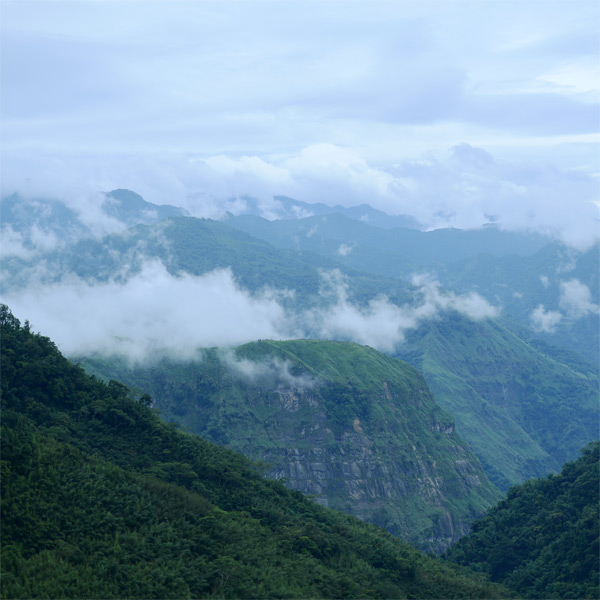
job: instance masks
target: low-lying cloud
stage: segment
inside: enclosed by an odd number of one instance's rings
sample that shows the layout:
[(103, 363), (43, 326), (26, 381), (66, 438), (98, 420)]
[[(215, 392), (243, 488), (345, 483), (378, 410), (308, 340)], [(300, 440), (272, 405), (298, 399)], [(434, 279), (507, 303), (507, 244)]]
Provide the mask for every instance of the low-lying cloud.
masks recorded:
[(158, 260), (145, 263), (140, 273), (122, 283), (112, 282), (91, 284), (79, 279), (33, 288), (3, 298), (18, 317), (30, 320), (35, 329), (52, 338), (66, 355), (107, 354), (121, 354), (133, 361), (141, 361), (160, 353), (182, 358), (193, 357), (197, 348), (221, 345), (232, 346), (263, 337), (278, 337), (285, 325), (285, 314), (276, 297), (268, 292), (254, 296), (238, 286), (229, 270), (217, 270), (198, 277), (188, 275), (172, 276)]
[(340, 271), (334, 270), (322, 274), (322, 284), (321, 295), (332, 300), (329, 304), (319, 310), (309, 311), (303, 315), (305, 330), (317, 333), (321, 338), (348, 340), (371, 346), (386, 352), (393, 352), (396, 347), (404, 341), (405, 331), (418, 327), (422, 322), (438, 318), (445, 312), (455, 311), (474, 320), (497, 317), (500, 311), (476, 293), (458, 294), (442, 290), (439, 282), (428, 275), (414, 275), (411, 282), (415, 288), (415, 299), (414, 303), (397, 306), (384, 295), (373, 298), (364, 306), (355, 305), (349, 300), (346, 281)]
[[(313, 307), (290, 308), (291, 291), (265, 289), (255, 294), (240, 287), (229, 269), (213, 271), (201, 276), (170, 274), (161, 262), (154, 260), (143, 263), (141, 271), (126, 280), (90, 283), (72, 276), (61, 282), (30, 287), (4, 295), (3, 299), (19, 319), (29, 319), (34, 329), (52, 338), (65, 355), (120, 354), (132, 362), (140, 362), (165, 354), (177, 358), (192, 358), (201, 347), (224, 346), (231, 347), (258, 339), (320, 338), (353, 341), (391, 353), (404, 339), (404, 333), (425, 321), (441, 317), (446, 311), (456, 311), (472, 319), (496, 317), (499, 311), (476, 293), (460, 294), (443, 291), (438, 282), (427, 276), (415, 276), (415, 299), (413, 303), (398, 306), (384, 296), (375, 297), (363, 306), (349, 300), (345, 279), (338, 270), (322, 273), (322, 290)], [(283, 365), (272, 363), (265, 372), (277, 373), (281, 382), (289, 378)], [(239, 363), (237, 370), (250, 376), (260, 372), (260, 368), (248, 363)]]
[(318, 381), (308, 373), (293, 374), (291, 362), (275, 357), (269, 357), (261, 361), (256, 361), (237, 356), (233, 349), (221, 349), (220, 354), (221, 359), (233, 373), (252, 384), (281, 389), (295, 388), (302, 390), (313, 389)]
[(256, 198), (263, 217), (270, 219), (277, 218), (280, 213), (275, 195), (285, 195), (308, 203), (323, 202), (330, 205), (354, 206), (367, 203), (392, 215), (404, 214), (412, 217), (426, 229), (449, 227), (471, 230), (492, 222), (504, 230), (538, 232), (581, 250), (588, 248), (600, 239), (600, 219), (597, 182), (594, 176), (584, 171), (560, 167), (556, 165), (498, 159), (484, 149), (461, 143), (445, 151), (402, 159), (394, 164), (368, 161), (355, 150), (332, 144), (321, 143), (307, 146), (283, 155), (222, 155), (147, 157), (118, 156), (104, 159), (102, 165), (85, 158), (26, 164), (14, 158), (2, 185), (2, 194), (18, 191), (29, 197), (55, 197), (65, 200), (94, 230), (109, 232), (119, 225), (99, 212), (98, 194), (117, 188), (129, 188), (153, 203), (182, 206), (194, 216), (219, 219), (227, 213), (242, 214), (247, 210), (244, 195)]
[[(575, 278), (565, 281), (559, 283), (560, 294), (558, 301), (559, 310), (547, 310), (543, 303), (537, 306), (530, 315), (530, 319), (533, 329), (539, 332), (554, 333), (559, 325), (567, 321), (574, 321), (594, 314), (600, 315), (600, 305), (592, 303), (592, 295), (589, 287), (577, 279)], [(548, 278), (541, 278), (545, 288), (548, 284)]]
[(531, 313), (530, 317), (533, 329), (538, 332), (554, 333), (558, 324), (562, 321), (563, 315), (557, 311), (546, 310), (544, 305), (540, 304)]
[(600, 314), (600, 307), (592, 302), (592, 297), (590, 289), (576, 278), (566, 281), (560, 283), (560, 295), (559, 304), (560, 308), (564, 310), (567, 316), (571, 318), (578, 318), (586, 316), (589, 314)]

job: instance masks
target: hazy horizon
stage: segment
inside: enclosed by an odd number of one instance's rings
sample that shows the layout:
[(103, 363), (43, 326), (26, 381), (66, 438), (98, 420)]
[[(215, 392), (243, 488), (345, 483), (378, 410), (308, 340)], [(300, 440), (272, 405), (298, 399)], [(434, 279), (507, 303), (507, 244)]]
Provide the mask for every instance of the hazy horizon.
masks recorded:
[(2, 192), (64, 199), (78, 205), (93, 202), (100, 192), (122, 187), (134, 190), (150, 202), (182, 205), (195, 215), (208, 216), (225, 201), (247, 193), (264, 200), (280, 193), (308, 202), (349, 205), (367, 203), (390, 214), (410, 214), (428, 227), (476, 228), (493, 219), (503, 229), (540, 231), (582, 248), (599, 239), (598, 194), (599, 8), (595, 2), (335, 2), (111, 2), (6, 1), (2, 2)]

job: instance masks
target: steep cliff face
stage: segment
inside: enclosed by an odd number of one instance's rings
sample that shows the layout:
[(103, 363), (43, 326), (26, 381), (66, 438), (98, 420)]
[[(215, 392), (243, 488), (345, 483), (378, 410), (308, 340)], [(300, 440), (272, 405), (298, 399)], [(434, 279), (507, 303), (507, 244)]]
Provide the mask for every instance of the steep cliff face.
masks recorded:
[(265, 471), (272, 478), (285, 478), (290, 487), (314, 496), (318, 503), (351, 513), (434, 552), (442, 551), (469, 530), (470, 523), (499, 498), (499, 492), (488, 480), (479, 463), (455, 431), (452, 419), (437, 406), (422, 377), (412, 367), (369, 348), (351, 344), (315, 341), (261, 342), (240, 347), (234, 352), (208, 351), (198, 363), (175, 364), (165, 361), (152, 367), (116, 371), (117, 362), (88, 362), (86, 367), (150, 393), (166, 418), (180, 422), (190, 430), (210, 440), (231, 447), (265, 464)]

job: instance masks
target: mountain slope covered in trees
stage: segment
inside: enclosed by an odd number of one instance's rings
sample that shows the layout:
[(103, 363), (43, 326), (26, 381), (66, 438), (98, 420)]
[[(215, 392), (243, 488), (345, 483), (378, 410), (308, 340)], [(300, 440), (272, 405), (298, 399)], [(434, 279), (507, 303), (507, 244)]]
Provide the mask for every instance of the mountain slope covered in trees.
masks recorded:
[(483, 518), (474, 524), (472, 533), (458, 542), (446, 555), (448, 559), (487, 573), (493, 579), (515, 589), (526, 598), (549, 598), (596, 599), (599, 592), (598, 566), (600, 557), (598, 508), (599, 504), (599, 444), (596, 442), (587, 446), (578, 460), (566, 464), (560, 473), (543, 479), (531, 480), (510, 490), (506, 499), (502, 501)]
[(117, 382), (101, 383), (62, 357), (50, 339), (34, 334), (4, 307), (0, 308), (2, 379), (2, 596), (7, 598), (76, 597), (102, 598), (261, 597), (504, 598), (509, 592), (464, 569), (447, 565), (420, 553), (411, 546), (374, 527), (321, 507), (277, 482), (264, 479), (246, 458), (163, 424), (147, 405), (149, 398), (132, 399), (127, 389)]
[(439, 552), (468, 531), (470, 523), (498, 500), (501, 494), (488, 480), (480, 464), (465, 442), (456, 434), (453, 419), (436, 404), (421, 375), (410, 366), (373, 349), (351, 343), (305, 340), (279, 342), (263, 340), (226, 351), (215, 349), (204, 351), (196, 361), (163, 360), (131, 367), (118, 358), (83, 359), (82, 364), (88, 371), (108, 379), (118, 379), (133, 389), (151, 394), (164, 419), (176, 421), (192, 432), (268, 464), (268, 476), (286, 479), (291, 488), (316, 496), (318, 501), (376, 524), (426, 550)]

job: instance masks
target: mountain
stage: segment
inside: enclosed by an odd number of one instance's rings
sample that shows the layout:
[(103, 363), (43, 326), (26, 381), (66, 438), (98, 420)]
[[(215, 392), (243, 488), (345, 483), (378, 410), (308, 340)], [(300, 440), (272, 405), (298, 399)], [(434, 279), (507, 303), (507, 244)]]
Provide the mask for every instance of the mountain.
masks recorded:
[(425, 550), (439, 552), (469, 531), (470, 522), (501, 497), (488, 480), (475, 456), (456, 434), (452, 419), (437, 406), (422, 377), (410, 366), (367, 347), (349, 343), (300, 340), (281, 342), (264, 340), (228, 351), (206, 350), (198, 361), (184, 363), (164, 359), (157, 364), (128, 368), (122, 359), (85, 359), (81, 364), (89, 371), (106, 379), (117, 378), (128, 386), (153, 396), (163, 418), (178, 422), (191, 432), (268, 464), (267, 476), (285, 479), (291, 488), (314, 496), (320, 503), (349, 513), (380, 526)]
[(89, 598), (273, 597), (506, 598), (513, 594), (470, 571), (424, 555), (406, 543), (368, 524), (322, 507), (277, 482), (264, 479), (246, 458), (162, 423), (151, 409), (146, 395), (135, 401), (125, 387), (117, 382), (101, 383), (61, 356), (52, 342), (16, 320), (5, 305), (0, 308), (2, 384), (2, 539), (2, 596), (8, 598), (84, 597)]
[(407, 278), (416, 270), (437, 270), (448, 264), (475, 256), (485, 251), (499, 257), (509, 254), (526, 255), (533, 254), (548, 244), (549, 240), (541, 236), (504, 232), (492, 226), (476, 230), (441, 229), (427, 232), (404, 228), (385, 229), (364, 221), (356, 220), (339, 213), (293, 219), (270, 221), (253, 215), (243, 215), (226, 219), (227, 224), (268, 242), (277, 247), (313, 253), (338, 260), (344, 266), (376, 275), (400, 278)]
[(440, 320), (429, 321), (417, 329), (407, 333), (406, 342), (399, 355), (422, 372), (438, 403), (455, 418), (458, 432), (469, 444), (482, 463), (489, 478), (503, 490), (511, 485), (558, 470), (564, 462), (576, 456), (579, 448), (596, 438), (599, 418), (597, 371), (575, 355), (559, 351), (550, 356), (548, 345), (529, 344), (498, 321), (488, 320), (475, 322), (455, 314)]
[[(87, 238), (68, 246), (28, 260), (14, 257), (4, 261), (5, 271), (3, 285), (5, 292), (33, 284), (58, 282), (65, 276), (75, 276), (90, 281), (106, 281), (111, 279), (123, 282), (140, 271), (147, 261), (158, 260), (174, 275), (184, 274), (201, 275), (216, 269), (230, 269), (239, 283), (253, 292), (267, 287), (292, 290), (305, 303), (318, 296), (321, 285), (321, 272), (340, 268), (339, 263), (313, 254), (282, 250), (220, 222), (189, 217), (180, 217), (165, 220), (155, 225), (138, 225), (122, 233), (116, 233), (100, 239)], [(391, 297), (399, 300), (408, 298), (404, 284), (390, 279), (370, 276), (344, 268), (343, 272), (349, 277), (349, 295), (366, 298), (385, 292)]]
[[(427, 318), (414, 330), (406, 330), (404, 343), (397, 348), (398, 355), (423, 372), (438, 402), (455, 419), (459, 435), (470, 444), (492, 482), (503, 489), (527, 479), (547, 474), (576, 456), (579, 448), (596, 437), (591, 425), (597, 421), (598, 370), (575, 356), (567, 359), (565, 351), (532, 339), (524, 325), (505, 317), (501, 323), (486, 319), (474, 322), (447, 311)], [(386, 296), (382, 335), (393, 328), (399, 312), (410, 314), (416, 300), (415, 289), (400, 279), (385, 278), (340, 267), (340, 263), (311, 253), (282, 250), (220, 222), (179, 216), (151, 226), (141, 225), (99, 240), (89, 239), (29, 261), (5, 261), (4, 293), (46, 282), (59, 282), (74, 275), (92, 285), (96, 281), (125, 282), (151, 261), (160, 261), (173, 276), (201, 275), (218, 268), (230, 269), (237, 284), (253, 293), (267, 288), (291, 291), (277, 296), (284, 313), (300, 337), (319, 337), (322, 327), (311, 327), (311, 316), (324, 315), (324, 325), (339, 314), (345, 324), (362, 318), (367, 329), (379, 314), (377, 306), (368, 304), (380, 295)], [(337, 271), (343, 274), (345, 299), (340, 303), (339, 291), (332, 294), (323, 289), (323, 274)], [(342, 340), (352, 339), (352, 334), (341, 330), (334, 333)], [(535, 408), (521, 413), (521, 404)], [(468, 361), (460, 357), (463, 350), (471, 357)], [(537, 409), (544, 418), (534, 416)], [(375, 341), (361, 340), (372, 345)]]
[(189, 214), (185, 209), (169, 205), (157, 205), (146, 201), (139, 195), (129, 190), (121, 189), (116, 189), (106, 194), (102, 205), (102, 209), (105, 214), (118, 220), (129, 226), (133, 226), (139, 224), (153, 224), (161, 221), (165, 219), (184, 216), (189, 216)]
[(52, 199), (26, 199), (15, 193), (3, 198), (0, 204), (0, 210), (3, 238), (3, 254), (10, 254), (14, 252), (27, 256), (38, 250), (46, 251), (58, 244), (71, 243), (83, 237), (90, 235), (89, 227), (82, 222), (77, 212), (62, 202)]
[[(326, 215), (335, 213), (343, 215), (351, 219), (356, 220), (386, 229), (401, 227), (412, 229), (419, 229), (420, 225), (414, 218), (408, 215), (399, 215), (395, 216), (389, 215), (366, 204), (350, 207), (338, 205), (333, 206), (322, 203), (309, 203), (285, 196), (277, 195), (271, 199), (261, 200), (245, 195), (238, 198), (238, 206), (236, 212), (236, 216), (252, 216), (264, 218), (268, 214), (269, 220), (295, 220), (311, 216)], [(230, 213), (229, 217), (235, 216)]]
[(598, 441), (586, 447), (578, 460), (566, 464), (559, 474), (527, 482), (510, 490), (508, 496), (473, 526), (473, 531), (449, 550), (446, 556), (449, 560), (486, 572), (495, 581), (501, 582), (515, 590), (525, 598), (565, 598), (594, 599), (598, 597), (599, 585), (599, 522), (598, 513), (600, 480), (599, 475), (599, 445)]
[(599, 296), (600, 248), (598, 244), (584, 251), (574, 250), (538, 234), (508, 232), (489, 226), (476, 230), (440, 229), (426, 232), (402, 228), (386, 229), (367, 221), (354, 220), (340, 213), (301, 218), (271, 221), (253, 215), (241, 215), (227, 219), (226, 223), (278, 247), (312, 253), (335, 260), (341, 265), (366, 273), (408, 280), (415, 272), (431, 272), (446, 288), (459, 292), (476, 291), (495, 304), (502, 307), (503, 314), (520, 322), (527, 330), (527, 337), (535, 337), (577, 352), (591, 364), (598, 365), (600, 320)]
[(595, 245), (584, 251), (578, 251), (556, 244), (551, 244), (529, 256), (508, 255), (501, 257), (483, 254), (448, 265), (437, 274), (443, 284), (457, 291), (477, 290), (495, 303), (502, 305), (504, 312), (517, 320), (527, 328), (529, 337), (535, 337), (576, 352), (593, 365), (598, 365), (600, 358), (600, 309), (597, 302), (600, 297), (600, 244)]
[(55, 249), (64, 247), (84, 239), (97, 238), (108, 231), (124, 231), (127, 227), (139, 224), (154, 224), (170, 217), (188, 216), (187, 210), (169, 205), (158, 205), (147, 202), (140, 196), (132, 191), (119, 189), (99, 195), (97, 199), (89, 199), (77, 208), (57, 199), (24, 197), (17, 193), (2, 198), (0, 208), (3, 238), (3, 253), (9, 261), (15, 256), (30, 260)]

